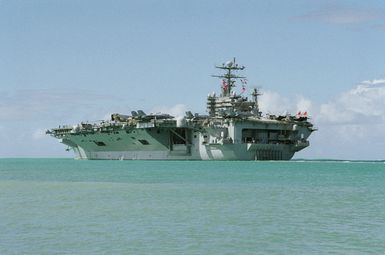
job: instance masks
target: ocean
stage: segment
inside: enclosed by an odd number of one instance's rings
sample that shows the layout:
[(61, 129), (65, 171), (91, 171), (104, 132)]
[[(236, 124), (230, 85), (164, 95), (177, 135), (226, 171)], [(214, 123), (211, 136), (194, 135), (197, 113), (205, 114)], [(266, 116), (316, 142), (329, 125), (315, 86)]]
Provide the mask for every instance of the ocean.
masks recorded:
[(385, 162), (299, 161), (275, 162), (161, 161), (83, 161), (68, 159), (0, 159), (0, 254), (208, 254), (385, 254)]

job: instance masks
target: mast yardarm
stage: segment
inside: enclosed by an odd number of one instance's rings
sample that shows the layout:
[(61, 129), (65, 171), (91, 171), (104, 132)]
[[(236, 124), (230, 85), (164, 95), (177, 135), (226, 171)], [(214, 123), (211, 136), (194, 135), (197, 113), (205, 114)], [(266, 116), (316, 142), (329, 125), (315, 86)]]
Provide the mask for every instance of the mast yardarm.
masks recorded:
[(242, 79), (247, 77), (241, 76), (236, 75), (232, 72), (245, 69), (245, 67), (243, 66), (239, 66), (236, 62), (235, 58), (233, 58), (233, 61), (229, 61), (225, 63), (224, 63), (220, 66), (215, 66), (216, 68), (226, 70), (226, 73), (222, 75), (212, 75), (212, 77), (215, 77), (222, 78), (222, 82), (221, 89), (222, 93), (221, 96), (230, 96), (232, 91), (232, 88), (236, 86), (235, 84), (237, 79)]

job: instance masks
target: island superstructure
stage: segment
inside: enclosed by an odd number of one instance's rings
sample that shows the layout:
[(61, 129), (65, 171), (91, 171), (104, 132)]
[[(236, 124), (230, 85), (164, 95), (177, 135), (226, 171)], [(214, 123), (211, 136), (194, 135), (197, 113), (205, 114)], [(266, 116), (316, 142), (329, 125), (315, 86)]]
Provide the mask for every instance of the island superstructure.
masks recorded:
[(221, 90), (219, 96), (214, 93), (207, 96), (207, 115), (194, 114), (189, 111), (182, 117), (175, 117), (166, 113), (158, 114), (145, 114), (142, 110), (132, 111), (130, 115), (112, 114), (110, 120), (91, 123), (83, 122), (74, 126), (62, 126), (48, 130), (46, 133), (56, 138), (75, 152), (77, 159), (154, 160), (290, 160), (295, 153), (309, 146), (308, 138), (315, 129), (306, 114), (263, 115), (259, 108), (258, 101), (260, 94), (256, 87), (250, 93), (251, 98), (244, 96), (246, 88), (242, 85), (242, 91), (238, 96), (233, 88), (239, 83), (246, 84), (246, 77), (236, 74), (246, 68), (237, 64), (235, 59), (215, 67), (224, 71), (223, 75), (212, 75), (220, 78)]

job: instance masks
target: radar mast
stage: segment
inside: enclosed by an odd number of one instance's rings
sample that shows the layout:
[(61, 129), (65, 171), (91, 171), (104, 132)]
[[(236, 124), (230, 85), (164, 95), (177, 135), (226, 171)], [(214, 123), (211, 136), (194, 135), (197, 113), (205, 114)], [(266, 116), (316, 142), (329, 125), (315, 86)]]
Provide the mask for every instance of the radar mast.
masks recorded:
[(258, 114), (256, 115), (261, 116), (261, 112), (259, 110), (258, 96), (262, 95), (258, 89), (258, 88), (255, 87), (253, 90), (252, 95), (251, 93), (254, 103), (254, 108), (255, 114)]
[(237, 78), (238, 79), (247, 78), (243, 76), (240, 76), (236, 75), (232, 72), (245, 69), (245, 67), (240, 65), (236, 64), (236, 60), (234, 57), (233, 60), (222, 64), (221, 66), (215, 66), (216, 68), (226, 70), (226, 73), (222, 75), (212, 75), (212, 77), (215, 77), (222, 78), (222, 82), (221, 91), (222, 91), (221, 96), (223, 97), (227, 97), (231, 96), (232, 88), (236, 86), (235, 83)]

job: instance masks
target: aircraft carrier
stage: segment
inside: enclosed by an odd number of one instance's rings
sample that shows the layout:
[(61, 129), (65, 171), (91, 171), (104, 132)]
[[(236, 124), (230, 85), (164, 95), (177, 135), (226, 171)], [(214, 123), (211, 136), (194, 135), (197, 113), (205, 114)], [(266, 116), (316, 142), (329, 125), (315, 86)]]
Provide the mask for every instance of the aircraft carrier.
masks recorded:
[[(77, 159), (124, 160), (290, 160), (295, 153), (309, 146), (308, 136), (315, 130), (306, 113), (276, 115), (268, 114), (263, 115), (259, 108), (258, 98), (261, 94), (257, 88), (250, 90), (249, 97), (245, 96), (247, 78), (237, 74), (246, 68), (237, 64), (235, 59), (215, 67), (225, 72), (221, 75), (212, 75), (220, 79), (220, 95), (213, 93), (207, 96), (207, 115), (194, 114), (189, 111), (182, 117), (175, 117), (166, 113), (158, 114), (145, 114), (142, 110), (132, 111), (130, 115), (112, 114), (110, 120), (91, 123), (83, 122), (74, 126), (61, 126), (46, 131), (46, 133), (56, 138), (70, 150), (74, 151)], [(241, 92), (237, 95), (234, 89), (237, 85), (242, 86)]]

